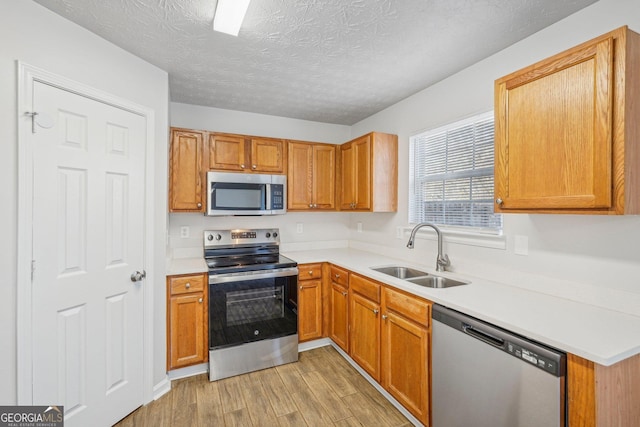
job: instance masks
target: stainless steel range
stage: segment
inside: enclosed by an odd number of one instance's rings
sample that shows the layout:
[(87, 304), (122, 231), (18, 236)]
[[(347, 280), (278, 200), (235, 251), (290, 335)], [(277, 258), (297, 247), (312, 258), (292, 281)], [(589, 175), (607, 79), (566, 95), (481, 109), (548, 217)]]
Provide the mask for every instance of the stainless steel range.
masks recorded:
[(236, 229), (204, 231), (204, 255), (209, 268), (209, 377), (211, 381), (299, 360), (298, 359), (297, 308), (297, 263), (279, 254), (279, 229)]

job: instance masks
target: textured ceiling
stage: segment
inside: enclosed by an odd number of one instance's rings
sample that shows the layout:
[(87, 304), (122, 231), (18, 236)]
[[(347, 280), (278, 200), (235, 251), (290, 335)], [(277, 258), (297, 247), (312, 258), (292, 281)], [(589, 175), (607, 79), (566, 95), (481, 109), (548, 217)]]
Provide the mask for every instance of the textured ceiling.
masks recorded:
[(596, 1), (593, 0), (252, 0), (238, 38), (211, 30), (216, 0), (34, 0), (44, 6), (168, 72), (171, 101), (338, 124), (351, 125), (526, 37)]

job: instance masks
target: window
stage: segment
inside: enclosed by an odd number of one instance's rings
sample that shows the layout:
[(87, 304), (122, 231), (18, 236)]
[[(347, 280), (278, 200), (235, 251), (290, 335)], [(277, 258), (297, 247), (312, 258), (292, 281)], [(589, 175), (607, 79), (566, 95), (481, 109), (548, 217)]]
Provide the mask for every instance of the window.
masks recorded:
[(493, 113), (486, 113), (410, 137), (410, 168), (409, 223), (417, 223), (426, 221), (441, 225), (464, 227), (469, 230), (499, 233), (502, 228), (502, 215), (493, 213), (493, 199), (494, 183), (493, 176), (494, 154), (494, 124)]

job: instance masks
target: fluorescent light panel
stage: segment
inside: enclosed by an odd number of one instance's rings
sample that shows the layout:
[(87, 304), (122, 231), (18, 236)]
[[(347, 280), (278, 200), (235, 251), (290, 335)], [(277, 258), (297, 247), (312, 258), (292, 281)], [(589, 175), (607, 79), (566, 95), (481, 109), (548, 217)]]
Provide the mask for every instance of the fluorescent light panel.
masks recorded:
[(213, 24), (213, 29), (216, 31), (221, 32), (235, 36), (239, 35), (238, 34), (248, 7), (250, 0), (218, 0), (217, 3)]

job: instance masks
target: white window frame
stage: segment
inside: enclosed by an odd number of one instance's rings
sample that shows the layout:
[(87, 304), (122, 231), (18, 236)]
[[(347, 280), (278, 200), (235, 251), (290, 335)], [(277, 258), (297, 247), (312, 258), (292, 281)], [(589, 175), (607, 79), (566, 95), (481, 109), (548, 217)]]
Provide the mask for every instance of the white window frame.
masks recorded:
[[(409, 190), (408, 217), (411, 224), (419, 222), (416, 211), (418, 198), (415, 191), (417, 187), (416, 179), (416, 167), (414, 159), (415, 154), (415, 145), (419, 139), (427, 138), (460, 129), (481, 121), (485, 121), (489, 119), (493, 119), (493, 111), (476, 115), (444, 125), (434, 129), (419, 131), (409, 137), (410, 145)], [(454, 240), (460, 243), (505, 249), (506, 245), (503, 233), (503, 225), (501, 217), (499, 228), (478, 227), (444, 224), (434, 221), (449, 237), (449, 241)], [(463, 175), (474, 175), (474, 172), (464, 172)], [(443, 173), (444, 179), (451, 176)], [(491, 176), (493, 173), (493, 167), (491, 167)], [(424, 235), (429, 235), (432, 233), (428, 232)], [(493, 197), (491, 197), (491, 203), (493, 203)], [(484, 176), (487, 176), (485, 167), (485, 171)], [(414, 217), (414, 221), (410, 220)]]

